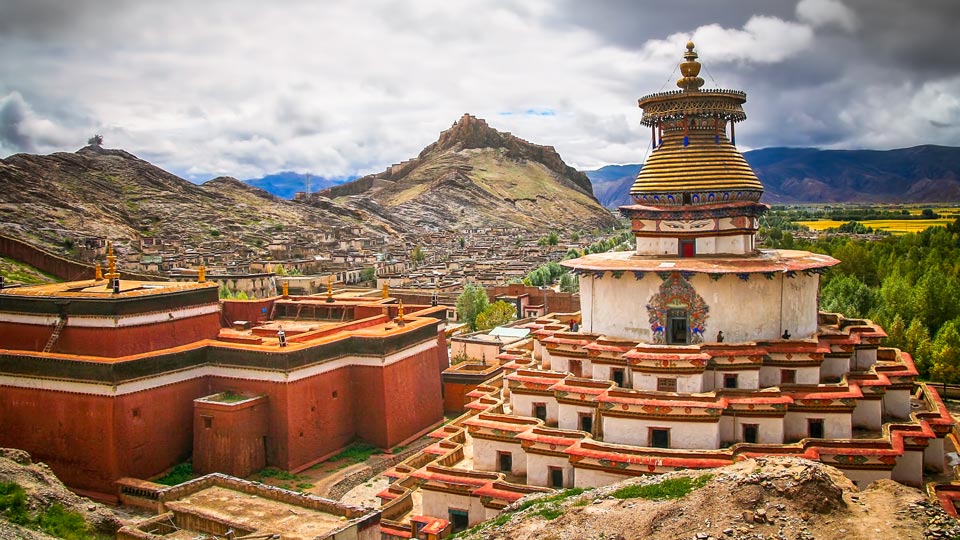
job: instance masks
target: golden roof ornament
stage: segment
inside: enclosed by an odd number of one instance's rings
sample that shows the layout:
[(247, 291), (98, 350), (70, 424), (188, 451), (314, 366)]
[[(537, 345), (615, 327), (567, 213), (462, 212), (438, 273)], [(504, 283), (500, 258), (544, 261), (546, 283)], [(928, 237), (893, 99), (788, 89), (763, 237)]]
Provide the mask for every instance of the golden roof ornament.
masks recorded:
[(205, 267), (204, 265), (200, 265), (198, 269), (198, 282), (201, 283), (205, 283), (206, 281), (206, 272)]
[(329, 303), (333, 303), (334, 301), (332, 294), (332, 287), (333, 277), (331, 273), (327, 281), (327, 295), (326, 302)]
[(635, 204), (658, 206), (688, 206), (743, 201), (758, 201), (763, 193), (763, 186), (750, 166), (736, 148), (735, 124), (747, 119), (742, 107), (747, 95), (739, 90), (714, 88), (702, 89), (704, 81), (699, 75), (702, 68), (693, 41), (687, 43), (680, 69), (682, 76), (677, 82), (678, 90), (653, 93), (640, 98), (639, 105), (643, 112), (641, 124), (650, 127), (652, 151), (638, 174), (630, 192)]
[(686, 45), (687, 52), (683, 55), (686, 61), (680, 63), (679, 67), (683, 77), (678, 80), (676, 85), (684, 91), (699, 91), (706, 81), (698, 76), (701, 69), (701, 64), (696, 61), (698, 54), (694, 51), (695, 45), (691, 40)]
[(382, 287), (381, 296), (383, 299), (387, 299), (389, 297), (389, 293), (388, 284), (385, 280)]
[(97, 262), (95, 266), (95, 280), (98, 281), (103, 280), (102, 268), (99, 262)]
[(119, 278), (119, 275), (116, 270), (116, 257), (114, 253), (113, 243), (108, 241), (108, 252), (107, 256), (108, 264), (108, 272), (104, 275), (107, 279), (111, 279)]

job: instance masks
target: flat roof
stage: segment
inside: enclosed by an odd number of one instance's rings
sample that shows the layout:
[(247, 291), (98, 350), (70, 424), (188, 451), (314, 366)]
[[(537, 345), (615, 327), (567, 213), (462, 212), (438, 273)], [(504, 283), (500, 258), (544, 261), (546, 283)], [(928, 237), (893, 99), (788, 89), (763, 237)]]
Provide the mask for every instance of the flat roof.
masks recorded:
[(279, 534), (283, 538), (289, 540), (312, 540), (318, 536), (324, 536), (344, 526), (348, 521), (340, 516), (304, 507), (281, 502), (219, 486), (211, 486), (178, 500), (165, 503), (169, 510), (182, 510), (189, 513), (204, 516), (213, 520), (235, 524), (262, 534)]
[(659, 272), (685, 271), (703, 273), (746, 273), (799, 271), (830, 267), (841, 262), (829, 256), (796, 250), (760, 250), (756, 253), (748, 256), (721, 254), (715, 256), (705, 255), (683, 258), (675, 257), (641, 256), (629, 251), (599, 253), (560, 262), (562, 266), (581, 271), (626, 271)]
[(164, 294), (175, 292), (213, 288), (218, 288), (217, 284), (213, 282), (200, 283), (193, 281), (186, 282), (164, 281), (145, 281), (129, 280), (120, 278), (120, 292), (116, 295), (108, 286), (109, 280), (89, 280), (65, 282), (4, 289), (0, 290), (0, 294), (12, 296), (27, 297), (78, 298), (95, 298), (99, 299), (124, 298)]

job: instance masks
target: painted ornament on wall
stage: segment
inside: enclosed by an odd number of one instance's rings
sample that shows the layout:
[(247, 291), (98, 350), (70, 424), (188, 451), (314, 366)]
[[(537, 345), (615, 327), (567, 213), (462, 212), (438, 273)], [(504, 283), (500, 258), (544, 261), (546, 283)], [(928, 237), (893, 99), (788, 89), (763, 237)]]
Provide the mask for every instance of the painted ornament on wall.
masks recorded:
[(681, 310), (687, 313), (691, 343), (702, 343), (705, 330), (705, 325), (709, 310), (709, 306), (705, 302), (697, 293), (693, 286), (678, 272), (672, 272), (666, 277), (656, 293), (652, 296), (646, 307), (649, 315), (649, 321), (653, 337), (653, 343), (662, 344), (666, 342), (666, 326), (668, 322), (668, 313), (672, 310)]

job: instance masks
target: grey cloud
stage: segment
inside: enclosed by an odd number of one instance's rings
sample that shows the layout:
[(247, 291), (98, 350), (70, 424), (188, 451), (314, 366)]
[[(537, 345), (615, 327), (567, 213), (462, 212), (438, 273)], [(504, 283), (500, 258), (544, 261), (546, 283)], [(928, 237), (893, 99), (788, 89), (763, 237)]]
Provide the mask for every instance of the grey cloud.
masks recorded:
[(32, 139), (22, 128), (28, 112), (26, 104), (18, 93), (13, 93), (0, 99), (0, 147), (7, 148), (21, 152), (34, 152), (34, 145)]

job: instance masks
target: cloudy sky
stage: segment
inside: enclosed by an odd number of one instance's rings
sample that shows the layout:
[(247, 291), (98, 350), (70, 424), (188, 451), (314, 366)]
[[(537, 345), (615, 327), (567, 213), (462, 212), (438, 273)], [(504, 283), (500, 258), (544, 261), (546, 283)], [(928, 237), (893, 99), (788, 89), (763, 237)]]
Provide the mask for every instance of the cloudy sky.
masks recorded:
[(696, 41), (707, 85), (746, 90), (748, 120), (737, 128), (742, 149), (776, 146), (885, 149), (925, 144), (960, 145), (960, 54), (955, 43), (960, 19), (959, 0), (485, 0), (388, 1), (106, 0), (0, 0), (0, 158), (16, 152), (46, 153), (80, 148), (93, 133), (103, 133), (106, 147), (122, 148), (196, 182), (224, 174), (246, 179), (286, 169), (331, 177), (372, 173), (415, 155), (467, 111), (534, 143), (554, 145), (567, 162), (582, 169), (643, 161), (648, 140), (635, 100), (645, 94), (673, 88), (685, 41)]

